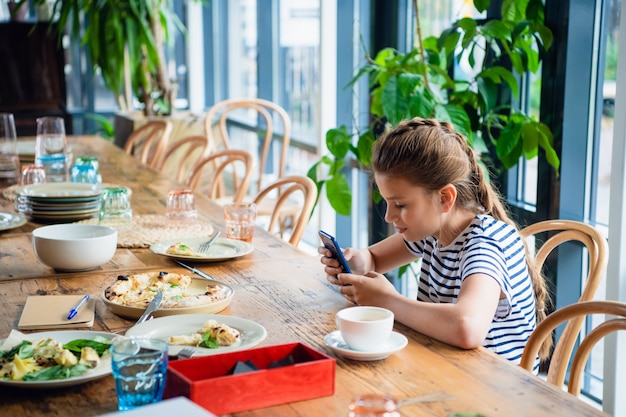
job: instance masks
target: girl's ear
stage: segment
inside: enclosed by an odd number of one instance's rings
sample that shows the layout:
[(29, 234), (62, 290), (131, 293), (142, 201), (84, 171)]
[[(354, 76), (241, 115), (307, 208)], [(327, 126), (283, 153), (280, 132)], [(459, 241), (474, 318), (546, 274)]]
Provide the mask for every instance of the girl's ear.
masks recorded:
[(453, 184), (448, 184), (439, 190), (440, 201), (440, 205), (442, 210), (442, 212), (446, 213), (450, 211), (453, 207), (456, 201), (457, 195), (457, 191)]

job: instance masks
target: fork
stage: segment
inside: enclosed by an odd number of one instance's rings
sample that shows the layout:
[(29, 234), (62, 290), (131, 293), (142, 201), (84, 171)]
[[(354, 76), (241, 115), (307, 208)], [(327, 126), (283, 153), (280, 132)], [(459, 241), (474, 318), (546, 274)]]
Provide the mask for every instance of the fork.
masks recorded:
[(187, 359), (193, 357), (196, 352), (196, 350), (190, 347), (185, 347), (179, 351), (177, 356), (178, 356), (179, 359)]
[(212, 237), (207, 241), (203, 243), (199, 246), (199, 251), (200, 253), (207, 254), (210, 248), (215, 241), (219, 236), (221, 232), (220, 231), (216, 231)]

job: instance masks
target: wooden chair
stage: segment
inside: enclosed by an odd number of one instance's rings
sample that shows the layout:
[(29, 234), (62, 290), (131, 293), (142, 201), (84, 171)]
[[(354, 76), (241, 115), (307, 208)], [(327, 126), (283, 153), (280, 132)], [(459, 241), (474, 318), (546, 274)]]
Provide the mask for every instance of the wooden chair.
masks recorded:
[[(190, 173), (185, 183), (190, 189), (205, 191), (201, 189), (203, 184), (202, 179), (209, 179), (204, 183), (208, 183), (207, 193), (210, 198), (217, 200), (236, 202), (242, 201), (247, 193), (252, 178), (254, 157), (248, 152), (243, 150), (226, 149), (212, 153), (198, 161)], [(230, 169), (233, 193), (232, 197), (226, 196), (224, 183), (225, 181), (224, 174), (227, 173), (227, 168)], [(234, 175), (238, 168), (243, 168), (243, 175)]]
[[(618, 330), (626, 330), (626, 304), (614, 301), (585, 301), (566, 306), (555, 311), (540, 323), (530, 337), (522, 355), (520, 366), (531, 371), (541, 345), (546, 338), (551, 336), (552, 332), (562, 323), (570, 323), (574, 320), (583, 322), (587, 316), (594, 314), (612, 315), (621, 317), (607, 319), (593, 329), (583, 337), (572, 362), (568, 387), (568, 392), (576, 396), (580, 394), (581, 385), (584, 369), (592, 349), (598, 341), (608, 334)], [(566, 364), (572, 352), (568, 350)], [(556, 362), (557, 366), (564, 361), (560, 360)], [(550, 369), (556, 364), (552, 363)]]
[(278, 120), (282, 126), (282, 132), (280, 133), (281, 151), (277, 167), (277, 178), (282, 178), (285, 173), (285, 168), (290, 140), (291, 122), (289, 115), (282, 107), (270, 101), (256, 98), (249, 98), (245, 99), (230, 99), (217, 103), (208, 110), (205, 119), (205, 128), (210, 144), (217, 149), (233, 147), (227, 124), (229, 116), (232, 117), (235, 110), (247, 110), (252, 111), (252, 115), (240, 111), (239, 115), (243, 114), (247, 122), (258, 126), (257, 130), (259, 137), (263, 136), (262, 148), (258, 160), (258, 177), (255, 184), (257, 192), (263, 188), (263, 180), (266, 173), (266, 167), (270, 153), (270, 148), (277, 131), (274, 123)]
[[(289, 243), (294, 246), (298, 245), (301, 239), (313, 209), (317, 196), (317, 186), (309, 177), (298, 175), (282, 177), (266, 187), (257, 194), (253, 201), (258, 206), (262, 204), (274, 192), (278, 193), (267, 227), (268, 231), (273, 232), (278, 227), (281, 238), (287, 229), (291, 229), (291, 234), (289, 238)], [(302, 193), (302, 202), (298, 204), (288, 198), (298, 191)]]
[(131, 135), (129, 136), (123, 150), (128, 154), (135, 156), (141, 162), (153, 168), (157, 167), (165, 151), (169, 137), (172, 131), (172, 126), (171, 122), (164, 120), (150, 120), (133, 131)]
[[(543, 266), (549, 254), (562, 243), (570, 241), (578, 241), (586, 247), (588, 253), (589, 263), (587, 278), (578, 302), (583, 302), (592, 300), (606, 272), (608, 260), (608, 244), (606, 239), (595, 227), (581, 222), (569, 220), (546, 220), (528, 226), (521, 230), (521, 236), (527, 240), (531, 237), (546, 232), (554, 232), (537, 250), (535, 257), (539, 265)], [(568, 365), (573, 349), (584, 321), (584, 317), (579, 317), (568, 322), (560, 336), (552, 354), (547, 379), (552, 384), (563, 387)]]
[(177, 181), (182, 183), (186, 180), (199, 160), (207, 156), (208, 146), (209, 142), (207, 137), (202, 135), (192, 135), (177, 140), (169, 145), (156, 167), (156, 169), (162, 172), (166, 170), (173, 173)]

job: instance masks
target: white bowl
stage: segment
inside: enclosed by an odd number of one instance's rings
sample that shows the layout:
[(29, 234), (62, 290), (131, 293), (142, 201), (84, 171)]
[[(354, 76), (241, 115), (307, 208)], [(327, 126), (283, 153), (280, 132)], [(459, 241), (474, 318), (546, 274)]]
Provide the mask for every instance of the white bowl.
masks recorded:
[(34, 252), (43, 264), (60, 271), (84, 271), (93, 269), (109, 261), (114, 255), (117, 245), (117, 230), (107, 226), (83, 224), (56, 224), (37, 228), (32, 232)]

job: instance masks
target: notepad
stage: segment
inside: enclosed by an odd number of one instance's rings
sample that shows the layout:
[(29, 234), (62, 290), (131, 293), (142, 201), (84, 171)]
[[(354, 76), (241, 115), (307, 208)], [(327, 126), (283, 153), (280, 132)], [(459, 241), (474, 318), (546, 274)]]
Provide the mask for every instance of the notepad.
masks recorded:
[(55, 328), (65, 329), (81, 327), (92, 327), (94, 323), (95, 313), (95, 306), (96, 300), (92, 298), (85, 303), (74, 318), (70, 320), (67, 319), (70, 309), (74, 306), (82, 299), (84, 295), (47, 295), (43, 296), (28, 296), (18, 324), (20, 330), (48, 329)]

